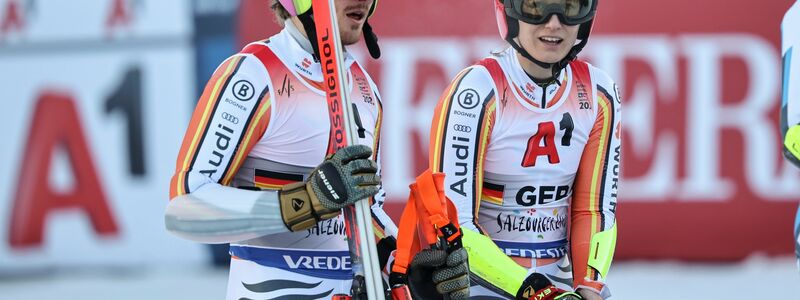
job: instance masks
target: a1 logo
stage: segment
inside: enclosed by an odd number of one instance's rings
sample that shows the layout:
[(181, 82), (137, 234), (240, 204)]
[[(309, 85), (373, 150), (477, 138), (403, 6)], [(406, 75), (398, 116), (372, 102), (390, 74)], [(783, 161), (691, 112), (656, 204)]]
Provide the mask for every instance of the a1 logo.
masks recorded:
[[(547, 157), (550, 164), (556, 164), (560, 163), (560, 158), (554, 141), (556, 132), (554, 123), (551, 121), (538, 124), (537, 132), (529, 138), (526, 150), (521, 163), (522, 167), (528, 167), (535, 166), (537, 158), (543, 155)], [(561, 141), (561, 145), (566, 147), (570, 146), (571, 142), (572, 133), (574, 129), (574, 123), (570, 113), (564, 113), (559, 124), (559, 129), (565, 131)]]

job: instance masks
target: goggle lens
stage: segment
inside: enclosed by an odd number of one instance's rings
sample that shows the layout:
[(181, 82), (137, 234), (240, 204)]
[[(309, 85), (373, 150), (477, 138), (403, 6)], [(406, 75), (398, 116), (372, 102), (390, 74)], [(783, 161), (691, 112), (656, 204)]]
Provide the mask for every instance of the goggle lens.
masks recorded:
[(563, 24), (570, 25), (577, 25), (585, 22), (589, 20), (593, 17), (592, 10), (594, 0), (516, 0), (504, 0), (512, 4), (514, 16), (524, 22), (534, 24), (542, 24), (547, 22), (552, 15), (557, 15)]

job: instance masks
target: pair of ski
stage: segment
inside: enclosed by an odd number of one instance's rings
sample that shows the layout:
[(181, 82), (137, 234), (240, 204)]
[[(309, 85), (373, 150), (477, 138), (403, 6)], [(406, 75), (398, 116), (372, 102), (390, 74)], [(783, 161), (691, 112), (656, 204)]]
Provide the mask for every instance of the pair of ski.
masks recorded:
[[(346, 73), (344, 69), (344, 56), (338, 26), (334, 0), (312, 0), (319, 57), (324, 77), (324, 84), (331, 126), (330, 153), (354, 143), (353, 116), (354, 110), (350, 100), (346, 82)], [(380, 300), (385, 299), (385, 290), (382, 279), (372, 223), (369, 199), (361, 199), (353, 206), (349, 206), (343, 209), (348, 244), (352, 268), (354, 275), (351, 293), (352, 299), (363, 299), (364, 295), (371, 300), (375, 299)]]

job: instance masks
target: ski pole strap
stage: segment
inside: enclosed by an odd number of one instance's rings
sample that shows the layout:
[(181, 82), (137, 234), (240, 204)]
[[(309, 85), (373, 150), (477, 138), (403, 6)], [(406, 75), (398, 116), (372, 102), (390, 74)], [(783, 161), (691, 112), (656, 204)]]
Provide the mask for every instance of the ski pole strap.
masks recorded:
[(422, 204), (423, 209), (426, 213), (430, 222), (438, 228), (444, 226), (450, 222), (450, 221), (447, 217), (446, 211), (442, 208), (446, 208), (446, 197), (444, 197), (442, 185), (443, 185), (444, 174), (440, 173), (434, 176), (429, 169), (418, 176), (415, 183), (416, 187), (416, 192), (412, 187), (412, 192), (415, 192), (415, 197), (419, 200), (418, 204)]
[(401, 216), (397, 241), (397, 249), (395, 253), (395, 260), (391, 273), (398, 275), (405, 275), (409, 264), (414, 254), (418, 253), (423, 243), (428, 247), (437, 245), (442, 237), (447, 241), (449, 251), (462, 247), (461, 240), (462, 233), (457, 218), (457, 212), (453, 203), (446, 198), (444, 191), (444, 173), (433, 173), (428, 169), (416, 178), (415, 182), (410, 185), (410, 193), (405, 207)]
[(444, 180), (445, 174), (441, 173), (433, 173), (428, 169), (416, 178), (416, 182), (410, 187), (416, 199), (418, 214), (422, 228), (426, 232), (425, 236), (429, 245), (436, 244), (440, 236), (445, 238), (450, 244), (461, 236), (456, 214), (455, 208), (446, 196), (444, 190)]
[[(414, 254), (419, 251), (419, 241), (414, 237), (417, 233), (417, 213), (415, 205), (415, 199), (412, 194), (410, 194), (400, 219), (397, 241), (397, 248), (395, 252), (395, 260), (392, 269), (392, 276), (396, 273), (405, 275), (407, 273), (407, 269), (413, 255)], [(400, 284), (403, 282), (393, 282), (390, 284)]]

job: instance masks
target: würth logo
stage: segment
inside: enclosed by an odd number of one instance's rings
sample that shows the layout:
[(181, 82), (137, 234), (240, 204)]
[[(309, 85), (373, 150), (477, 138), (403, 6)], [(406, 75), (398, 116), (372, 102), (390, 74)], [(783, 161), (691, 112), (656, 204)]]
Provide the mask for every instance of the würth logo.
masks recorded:
[(527, 91), (531, 93), (535, 92), (534, 91), (534, 86), (529, 82), (525, 84), (527, 85), (525, 86)]

